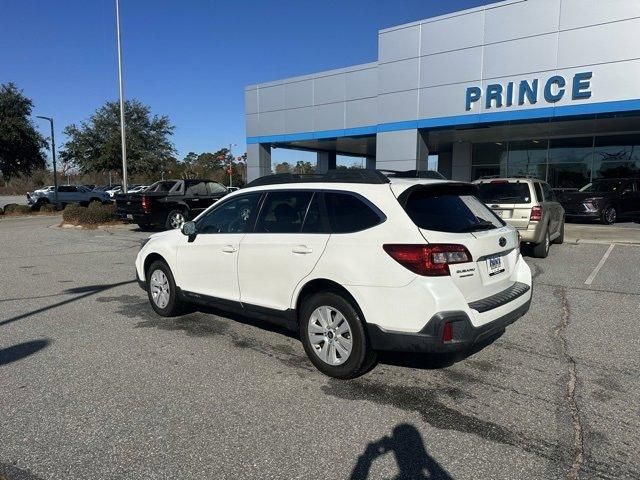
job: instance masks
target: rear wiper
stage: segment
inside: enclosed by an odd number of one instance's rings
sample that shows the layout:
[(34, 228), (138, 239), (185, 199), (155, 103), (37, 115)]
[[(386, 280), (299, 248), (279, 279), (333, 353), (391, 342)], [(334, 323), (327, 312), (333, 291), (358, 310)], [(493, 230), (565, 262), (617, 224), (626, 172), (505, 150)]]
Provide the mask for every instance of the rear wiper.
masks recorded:
[(467, 233), (477, 231), (489, 230), (497, 228), (492, 222), (483, 220), (475, 224), (470, 225), (459, 231), (459, 233)]

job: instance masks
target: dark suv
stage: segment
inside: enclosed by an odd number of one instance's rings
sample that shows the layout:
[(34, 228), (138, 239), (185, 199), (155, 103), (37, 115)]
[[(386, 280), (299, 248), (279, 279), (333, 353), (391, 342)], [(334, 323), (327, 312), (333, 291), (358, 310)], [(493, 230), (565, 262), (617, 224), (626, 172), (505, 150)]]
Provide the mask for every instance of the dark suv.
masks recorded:
[(575, 192), (564, 192), (559, 194), (559, 201), (565, 209), (567, 219), (598, 220), (604, 224), (609, 225), (615, 223), (620, 217), (632, 217), (640, 215), (640, 181), (636, 179), (597, 179)]

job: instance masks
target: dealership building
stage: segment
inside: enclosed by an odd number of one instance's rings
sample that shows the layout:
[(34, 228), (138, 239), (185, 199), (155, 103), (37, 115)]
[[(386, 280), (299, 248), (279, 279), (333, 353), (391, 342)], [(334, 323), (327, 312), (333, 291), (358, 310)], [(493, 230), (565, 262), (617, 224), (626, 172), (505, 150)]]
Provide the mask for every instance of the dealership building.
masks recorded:
[(317, 170), (334, 169), (337, 155), (365, 157), (367, 168), (398, 170), (426, 170), (428, 156), (437, 155), (438, 170), (448, 178), (466, 181), (489, 175), (533, 175), (547, 180), (555, 187), (579, 187), (599, 177), (640, 176), (640, 0), (508, 0), (378, 31), (378, 61), (250, 86), (245, 89), (248, 172), (249, 180), (272, 172), (271, 153), (275, 147), (317, 152)]

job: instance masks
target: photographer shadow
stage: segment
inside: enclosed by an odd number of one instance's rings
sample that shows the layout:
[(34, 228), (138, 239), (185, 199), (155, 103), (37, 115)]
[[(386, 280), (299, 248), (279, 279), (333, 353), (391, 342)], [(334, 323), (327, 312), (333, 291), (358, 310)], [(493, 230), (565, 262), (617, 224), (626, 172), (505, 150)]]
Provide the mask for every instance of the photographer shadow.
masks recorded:
[(374, 461), (378, 458), (388, 453), (393, 453), (398, 467), (398, 473), (393, 480), (454, 480), (443, 467), (427, 453), (423, 440), (419, 432), (414, 426), (407, 424), (399, 424), (394, 428), (391, 436), (385, 436), (375, 442), (369, 443), (362, 455), (360, 455), (350, 477), (351, 480), (366, 480)]

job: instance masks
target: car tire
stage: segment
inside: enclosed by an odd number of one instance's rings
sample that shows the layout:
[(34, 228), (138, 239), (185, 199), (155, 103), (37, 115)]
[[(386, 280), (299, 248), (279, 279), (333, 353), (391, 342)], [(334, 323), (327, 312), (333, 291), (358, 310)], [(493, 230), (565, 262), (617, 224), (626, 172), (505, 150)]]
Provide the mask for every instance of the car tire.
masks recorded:
[(559, 236), (555, 239), (553, 243), (558, 244), (562, 244), (564, 243), (565, 225), (565, 221), (563, 220), (560, 228), (560, 232)]
[(367, 372), (375, 364), (376, 354), (370, 347), (362, 317), (357, 308), (351, 301), (338, 293), (330, 292), (321, 292), (313, 295), (304, 300), (299, 313), (300, 334), (305, 351), (310, 360), (318, 370), (328, 376), (339, 379), (350, 379), (355, 378)]
[(533, 256), (536, 258), (547, 258), (549, 252), (550, 244), (550, 239), (548, 225), (545, 231), (543, 240), (541, 243), (534, 245), (533, 250)]
[(168, 265), (163, 261), (154, 261), (146, 271), (146, 288), (151, 306), (156, 313), (164, 317), (172, 317), (180, 315), (183, 310), (183, 303), (178, 297), (174, 278)]
[(153, 227), (151, 224), (141, 223), (137, 223), (138, 226), (141, 231), (149, 231), (153, 229)]
[(617, 219), (617, 212), (615, 207), (611, 205), (605, 207), (602, 211), (601, 216), (601, 222), (606, 225), (611, 225), (615, 223)]
[(171, 210), (168, 214), (165, 223), (165, 228), (168, 230), (177, 229), (181, 228), (181, 225), (188, 220), (186, 213), (182, 210)]

